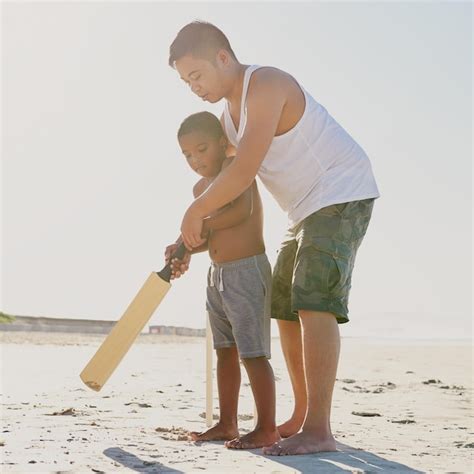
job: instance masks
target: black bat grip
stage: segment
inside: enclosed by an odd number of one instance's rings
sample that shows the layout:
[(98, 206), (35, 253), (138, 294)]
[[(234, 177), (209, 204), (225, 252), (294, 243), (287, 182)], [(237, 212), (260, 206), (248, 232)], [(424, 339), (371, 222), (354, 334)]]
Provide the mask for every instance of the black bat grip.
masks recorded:
[(184, 256), (186, 252), (186, 248), (183, 242), (182, 242), (169, 258), (169, 261), (161, 271), (156, 273), (163, 279), (163, 280), (169, 282), (171, 278), (171, 262), (173, 258), (175, 258), (182, 259)]

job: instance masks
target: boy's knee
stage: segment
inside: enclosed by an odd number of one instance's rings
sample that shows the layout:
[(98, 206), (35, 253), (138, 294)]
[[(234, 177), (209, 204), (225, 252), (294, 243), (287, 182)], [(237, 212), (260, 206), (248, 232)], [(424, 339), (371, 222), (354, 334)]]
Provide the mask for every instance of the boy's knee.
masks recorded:
[(218, 358), (222, 360), (237, 358), (238, 358), (238, 354), (237, 347), (235, 346), (230, 346), (232, 347), (218, 348), (216, 349), (216, 353)]
[(262, 356), (252, 357), (241, 358), (242, 361), (244, 365), (253, 365), (262, 363), (262, 361), (267, 361), (267, 357), (263, 355)]

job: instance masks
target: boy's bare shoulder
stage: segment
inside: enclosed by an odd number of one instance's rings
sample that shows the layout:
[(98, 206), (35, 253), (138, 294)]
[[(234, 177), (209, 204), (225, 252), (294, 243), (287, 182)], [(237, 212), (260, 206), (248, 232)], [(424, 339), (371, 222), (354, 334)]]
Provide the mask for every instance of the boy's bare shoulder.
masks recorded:
[(209, 181), (205, 178), (203, 176), (193, 187), (193, 194), (196, 199), (199, 196), (206, 190), (209, 185)]

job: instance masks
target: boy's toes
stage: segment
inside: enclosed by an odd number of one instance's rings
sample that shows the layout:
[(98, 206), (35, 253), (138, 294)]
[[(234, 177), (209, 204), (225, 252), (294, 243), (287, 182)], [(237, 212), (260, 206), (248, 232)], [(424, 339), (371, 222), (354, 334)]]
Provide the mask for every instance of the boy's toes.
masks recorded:
[(225, 442), (225, 447), (231, 449), (243, 449), (242, 446), (242, 442), (240, 438), (235, 438), (231, 440)]

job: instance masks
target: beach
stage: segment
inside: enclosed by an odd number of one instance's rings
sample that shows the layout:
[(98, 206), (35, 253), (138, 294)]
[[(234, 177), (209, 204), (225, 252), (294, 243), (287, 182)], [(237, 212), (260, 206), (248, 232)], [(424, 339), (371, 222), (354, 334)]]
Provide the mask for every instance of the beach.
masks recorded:
[[(235, 451), (226, 449), (222, 442), (196, 443), (187, 440), (187, 430), (205, 430), (205, 338), (157, 335), (141, 335), (101, 392), (93, 392), (82, 384), (78, 375), (105, 336), (51, 333), (0, 332), (2, 374), (1, 397), (2, 432), (0, 436), (1, 472), (151, 472), (281, 473), (346, 472), (472, 472), (474, 445), (472, 409), (472, 347), (468, 341), (431, 341), (343, 338), (333, 405), (332, 424), (339, 451), (301, 456), (271, 457), (262, 455), (261, 450)], [(292, 411), (292, 391), (278, 339), (272, 339), (272, 365), (275, 373), (277, 392), (277, 422), (284, 422)], [(242, 369), (242, 385), (239, 404), (239, 421), (241, 434), (251, 430), (253, 425), (253, 402), (247, 377)], [(214, 416), (218, 413), (217, 388), (214, 392)]]

